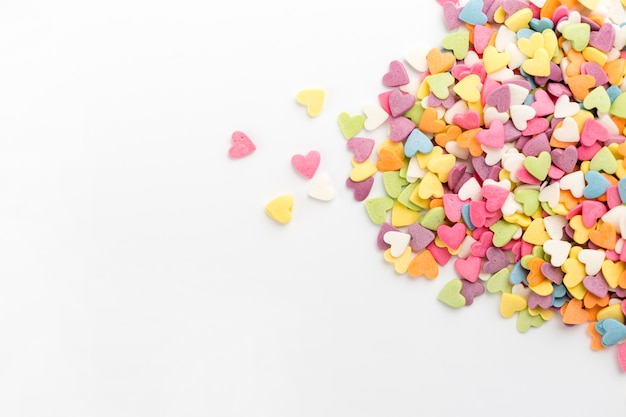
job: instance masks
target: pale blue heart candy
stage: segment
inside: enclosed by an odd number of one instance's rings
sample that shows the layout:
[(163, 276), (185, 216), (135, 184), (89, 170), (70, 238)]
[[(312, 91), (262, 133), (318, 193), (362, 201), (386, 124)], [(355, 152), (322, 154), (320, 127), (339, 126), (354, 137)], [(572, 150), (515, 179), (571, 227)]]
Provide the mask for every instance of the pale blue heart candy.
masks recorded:
[(409, 158), (413, 156), (417, 153), (427, 154), (433, 151), (433, 145), (430, 139), (422, 132), (416, 128), (411, 131), (404, 144), (404, 149), (405, 155)]
[(620, 198), (622, 202), (622, 203), (626, 203), (626, 177), (623, 178), (618, 181), (618, 189)]
[(521, 265), (521, 261), (514, 264), (509, 276), (509, 281), (514, 285), (519, 284), (523, 282), (527, 283), (526, 279), (529, 272)]
[(605, 193), (610, 184), (608, 180), (598, 171), (589, 170), (585, 175), (585, 180), (588, 182), (583, 191), (583, 194), (585, 198), (592, 199), (599, 197)]
[(487, 15), (482, 12), (484, 4), (483, 0), (470, 0), (463, 8), (459, 14), (459, 20), (460, 20), (473, 25), (484, 25), (488, 20)]
[(470, 216), (470, 203), (466, 203), (462, 205), (461, 211), (462, 217), (468, 228), (468, 229), (473, 230), (475, 229), (475, 226), (472, 224)]
[(537, 32), (541, 33), (542, 32), (547, 29), (553, 29), (554, 25), (551, 19), (545, 17), (540, 19), (532, 18), (529, 24), (530, 28)]
[(602, 335), (602, 344), (605, 346), (612, 346), (620, 342), (626, 338), (626, 325), (615, 319), (609, 318), (607, 319), (601, 320), (596, 323), (596, 329), (598, 333)]

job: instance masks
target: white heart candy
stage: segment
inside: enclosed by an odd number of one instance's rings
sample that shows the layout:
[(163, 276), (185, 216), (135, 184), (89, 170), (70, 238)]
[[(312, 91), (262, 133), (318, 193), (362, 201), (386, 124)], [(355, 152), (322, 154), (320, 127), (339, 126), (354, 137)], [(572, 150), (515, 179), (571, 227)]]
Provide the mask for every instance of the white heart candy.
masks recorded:
[(539, 193), (538, 200), (541, 202), (547, 202), (550, 207), (553, 208), (559, 204), (560, 200), (560, 190), (559, 183), (555, 182), (543, 188)]
[(409, 183), (413, 183), (420, 179), (424, 178), (427, 172), (427, 170), (421, 167), (418, 162), (416, 157), (414, 155), (409, 161), (406, 174), (406, 179)]
[(501, 25), (498, 30), (495, 40), (495, 46), (498, 51), (501, 52), (505, 51), (506, 45), (511, 44), (517, 44), (517, 36), (516, 32), (515, 32), (504, 25)]
[(324, 201), (329, 201), (334, 199), (336, 195), (336, 190), (333, 185), (329, 174), (325, 173), (318, 173), (313, 179), (309, 190), (308, 195), (313, 198)]
[(516, 213), (523, 213), (523, 207), (520, 203), (516, 201), (513, 192), (512, 194), (510, 191), (501, 208), (501, 212), (503, 213), (503, 216), (510, 216)]
[(580, 141), (580, 132), (576, 120), (571, 117), (565, 117), (562, 122), (562, 125), (554, 130), (553, 135), (556, 139), (562, 142), (571, 143), (576, 143)]
[(480, 184), (478, 182), (475, 177), (471, 177), (462, 185), (458, 192), (458, 197), (462, 200), (467, 200), (478, 201), (482, 199), (481, 188)]
[(411, 67), (417, 71), (422, 73), (428, 70), (427, 60), (426, 58), (428, 53), (432, 47), (428, 45), (424, 42), (420, 42), (411, 50), (405, 55), (404, 59)]
[(485, 154), (485, 163), (490, 166), (497, 164), (502, 158), (502, 157), (506, 152), (506, 148), (496, 148), (490, 147), (483, 145), (480, 146)]
[(583, 171), (574, 171), (574, 172), (564, 175), (559, 182), (559, 185), (562, 190), (569, 190), (575, 198), (579, 198), (583, 196), (585, 185), (586, 187), (585, 179)]
[(558, 100), (555, 103), (554, 117), (559, 118), (571, 117), (580, 111), (580, 105), (575, 102), (570, 102), (568, 95), (563, 95), (556, 99)]
[(523, 105), (528, 96), (531, 91), (518, 84), (511, 83), (507, 85), (509, 85), (510, 97), (511, 97), (510, 102), (511, 105)]
[(544, 226), (547, 232), (551, 239), (556, 240), (562, 239), (564, 231), (565, 226), (569, 223), (565, 216), (557, 215), (552, 215), (544, 218)]
[(561, 267), (569, 257), (569, 253), (571, 249), (571, 245), (568, 241), (556, 240), (551, 239), (546, 241), (543, 245), (543, 249), (546, 254), (550, 255), (550, 262), (552, 266), (557, 267)]
[(505, 46), (505, 50), (510, 56), (510, 60), (508, 66), (509, 68), (514, 70), (520, 67), (528, 58), (519, 49), (515, 43), (510, 43)]
[(586, 274), (590, 276), (596, 274), (601, 271), (602, 264), (605, 259), (605, 253), (603, 250), (593, 249), (582, 249), (578, 254), (578, 259), (581, 263), (585, 264), (585, 270)]
[[(626, 206), (622, 205), (614, 207), (610, 209), (604, 214), (603, 214), (601, 218), (603, 222), (610, 223), (616, 230), (620, 229), (620, 225), (621, 219), (626, 218)], [(622, 233), (625, 231), (621, 231), (620, 234), (626, 237), (626, 234)]]
[(464, 100), (458, 100), (447, 110), (444, 116), (444, 120), (445, 120), (447, 124), (453, 124), (454, 115), (455, 116), (459, 114), (463, 114), (467, 112), (469, 108)]
[(393, 230), (385, 233), (383, 237), (384, 242), (390, 245), (390, 252), (393, 257), (398, 257), (402, 255), (407, 247), (411, 239), (411, 235), (407, 233), (398, 231), (393, 231)]
[(382, 107), (374, 104), (366, 104), (363, 109), (363, 112), (366, 117), (364, 124), (364, 128), (369, 131), (375, 130), (379, 127), (388, 119), (389, 115)]
[(527, 128), (527, 122), (536, 116), (536, 111), (533, 107), (519, 104), (515, 104), (511, 105), (509, 110), (512, 121), (517, 130), (522, 131)]
[(498, 120), (504, 124), (509, 120), (509, 112), (498, 112), (496, 108), (492, 106), (486, 106), (483, 110), (484, 124), (488, 129), (492, 121)]
[(445, 148), (447, 152), (453, 155), (459, 159), (465, 160), (468, 159), (469, 155), (469, 149), (464, 147), (459, 146), (456, 141), (450, 141), (446, 143)]

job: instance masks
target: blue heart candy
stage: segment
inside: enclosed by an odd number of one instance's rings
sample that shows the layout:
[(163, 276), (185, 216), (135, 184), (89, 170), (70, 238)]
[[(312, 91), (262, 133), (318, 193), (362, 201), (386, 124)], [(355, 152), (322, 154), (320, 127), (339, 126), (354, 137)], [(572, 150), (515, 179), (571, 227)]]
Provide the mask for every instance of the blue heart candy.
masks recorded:
[(460, 20), (473, 25), (484, 25), (488, 20), (487, 15), (482, 12), (483, 7), (484, 5), (483, 0), (470, 0), (463, 8), (459, 14), (459, 20)]
[(404, 149), (405, 155), (409, 158), (413, 156), (417, 153), (427, 154), (433, 151), (433, 145), (430, 139), (423, 133), (419, 129), (415, 128), (411, 132), (407, 138), (404, 145)]
[(605, 346), (612, 346), (618, 343), (626, 338), (626, 325), (615, 319), (609, 318), (607, 319), (601, 320), (596, 323), (596, 329), (598, 333), (602, 335), (602, 344)]
[(584, 197), (591, 199), (599, 197), (606, 193), (606, 191), (610, 184), (609, 182), (599, 171), (589, 170), (585, 175), (585, 180), (588, 182), (583, 191)]
[(509, 276), (509, 281), (514, 285), (522, 283), (522, 282), (527, 283), (526, 281), (529, 271), (524, 268), (521, 264), (521, 261), (514, 264)]

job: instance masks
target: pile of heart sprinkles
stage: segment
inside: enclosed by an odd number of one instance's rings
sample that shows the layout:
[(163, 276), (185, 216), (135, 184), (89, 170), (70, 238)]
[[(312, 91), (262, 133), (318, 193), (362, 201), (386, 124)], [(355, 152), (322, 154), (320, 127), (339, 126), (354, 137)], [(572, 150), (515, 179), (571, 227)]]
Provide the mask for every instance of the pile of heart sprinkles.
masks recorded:
[[(402, 60), (393, 60), (381, 80), (385, 90), (357, 116), (342, 111), (337, 122), (352, 154), (352, 167), (346, 183), (374, 223), (380, 226), (376, 244), (397, 273), (432, 279), (438, 276), (440, 266), (452, 263), (458, 276), (445, 284), (437, 299), (454, 308), (471, 305), (483, 293), (501, 294), (500, 313), (505, 318), (516, 317), (517, 330), (525, 332), (557, 316), (567, 326), (585, 325), (595, 351), (615, 346), (620, 367), (626, 371), (626, 106), (626, 50), (625, 6), (618, 0), (471, 0), (462, 2), (439, 0), (449, 32), (435, 48), (420, 44)], [(375, 140), (363, 132), (386, 128), (386, 140)], [(383, 181), (381, 195), (372, 195), (374, 181)]]

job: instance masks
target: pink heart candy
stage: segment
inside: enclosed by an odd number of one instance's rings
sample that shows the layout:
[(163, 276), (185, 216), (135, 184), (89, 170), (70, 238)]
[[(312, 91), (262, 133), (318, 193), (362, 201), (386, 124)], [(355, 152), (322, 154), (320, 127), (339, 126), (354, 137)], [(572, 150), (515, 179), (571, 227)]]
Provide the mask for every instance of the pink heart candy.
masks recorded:
[(626, 371), (626, 343), (622, 343), (617, 346), (618, 357), (618, 362), (622, 371)]
[(466, 306), (470, 306), (473, 302), (474, 298), (481, 295), (485, 292), (485, 288), (483, 283), (479, 281), (473, 282), (468, 281), (462, 278), (462, 287), (460, 292), (462, 296), (466, 299)]
[(580, 143), (585, 146), (592, 146), (598, 142), (606, 142), (610, 135), (608, 130), (603, 125), (593, 118), (590, 118), (585, 121), (580, 136)]
[(360, 137), (353, 137), (347, 141), (347, 148), (351, 150), (354, 156), (354, 160), (358, 163), (363, 162), (368, 159), (375, 145), (375, 141), (373, 139)]
[(534, 102), (530, 105), (535, 111), (537, 117), (541, 117), (549, 115), (554, 113), (555, 106), (554, 103), (547, 92), (542, 89), (537, 89), (534, 94)]
[(240, 158), (246, 156), (257, 150), (255, 145), (246, 134), (240, 131), (234, 131), (231, 136), (232, 145), (229, 149), (228, 153), (230, 157), (235, 158)]
[(488, 184), (482, 187), (482, 195), (486, 202), (485, 209), (491, 212), (495, 212), (501, 209), (509, 194), (509, 191), (506, 189), (496, 185)]
[(462, 9), (456, 6), (456, 1), (448, 1), (443, 3), (443, 7), (444, 21), (446, 26), (449, 30), (453, 30), (459, 27), (462, 23), (460, 19), (459, 20), (459, 15)]
[(408, 74), (404, 65), (398, 60), (392, 60), (389, 65), (389, 71), (383, 75), (382, 81), (385, 86), (390, 87), (396, 87), (408, 84), (410, 80)]
[(477, 141), (483, 145), (493, 148), (500, 149), (504, 146), (504, 130), (503, 123), (497, 119), (492, 121), (488, 129), (483, 129), (477, 133)]
[(412, 108), (415, 103), (416, 99), (414, 95), (405, 93), (400, 90), (392, 90), (389, 96), (389, 106), (392, 116), (396, 117), (400, 116)]
[(583, 200), (581, 207), (581, 212), (583, 224), (585, 227), (590, 228), (595, 227), (597, 221), (607, 212), (607, 208), (602, 202), (594, 200)]
[(434, 241), (435, 235), (432, 231), (422, 226), (418, 223), (414, 223), (408, 226), (407, 231), (411, 237), (410, 244), (411, 248), (413, 252), (419, 252), (427, 247), (430, 243)]
[(362, 181), (356, 182), (349, 178), (347, 178), (346, 182), (346, 186), (351, 189), (353, 189), (353, 194), (356, 201), (361, 201), (365, 200), (368, 196), (372, 188), (374, 180), (374, 177), (369, 177)]
[(590, 292), (596, 296), (600, 298), (605, 297), (608, 293), (609, 288), (607, 283), (601, 273), (599, 273), (592, 276), (586, 276), (583, 280), (583, 286)]
[(498, 112), (505, 112), (509, 110), (511, 103), (511, 98), (510, 87), (507, 85), (502, 85), (489, 92), (486, 98), (486, 104), (492, 106), (496, 108)]
[(469, 204), (469, 209), (470, 221), (474, 227), (480, 227), (484, 226), (486, 221), (490, 214), (486, 209), (486, 205), (485, 201), (471, 201)]
[(447, 218), (452, 222), (456, 223), (461, 219), (462, 215), (462, 207), (464, 203), (460, 199), (457, 194), (447, 193), (442, 196), (444, 211)]
[(470, 247), (470, 252), (473, 256), (481, 258), (485, 257), (487, 251), (492, 245), (493, 237), (493, 233), (485, 229), (487, 232), (482, 233), (476, 242), (472, 243)]
[(593, 76), (596, 81), (594, 87), (596, 87), (608, 83), (609, 81), (608, 77), (606, 73), (600, 65), (594, 62), (583, 62), (580, 69), (582, 74), (589, 75)]
[(483, 272), (491, 274), (495, 273), (509, 266), (509, 260), (507, 256), (504, 251), (496, 247), (491, 247), (487, 248), (486, 255), (487, 261), (483, 265)]
[(388, 119), (388, 123), (390, 127), (389, 139), (393, 142), (400, 142), (407, 138), (411, 131), (416, 127), (415, 123), (411, 120), (403, 116), (397, 117), (392, 117)]
[(598, 31), (593, 31), (590, 33), (589, 44), (594, 47), (602, 51), (606, 52), (610, 52), (613, 47), (614, 42), (615, 38), (615, 30), (612, 24), (608, 23), (601, 26)]
[(480, 127), (480, 117), (478, 113), (474, 110), (469, 110), (467, 111), (453, 116), (453, 123), (466, 130), (469, 130)]
[(433, 241), (428, 245), (427, 249), (431, 254), (437, 263), (442, 266), (447, 264), (452, 256), (448, 250), (449, 249), (440, 247)]
[(455, 225), (449, 226), (444, 224), (440, 225), (437, 229), (437, 233), (443, 243), (447, 246), (453, 250), (457, 250), (466, 236), (466, 226), (462, 223), (456, 223)]
[(473, 38), (473, 42), (475, 51), (479, 54), (482, 54), (487, 46), (488, 46), (492, 36), (496, 32), (492, 28), (481, 25), (477, 25), (474, 27)]
[(480, 273), (482, 264), (482, 259), (478, 257), (473, 256), (469, 255), (466, 259), (460, 258), (456, 259), (454, 263), (454, 268), (457, 273), (463, 278), (470, 282), (476, 282)]
[(321, 155), (318, 151), (312, 150), (308, 154), (304, 155), (297, 154), (292, 157), (291, 161), (292, 165), (296, 171), (305, 177), (311, 179), (314, 175), (318, 168), (321, 159)]
[(574, 145), (569, 145), (564, 149), (556, 148), (551, 151), (552, 163), (557, 167), (564, 171), (564, 172), (569, 173), (573, 171), (578, 160), (578, 153)]

